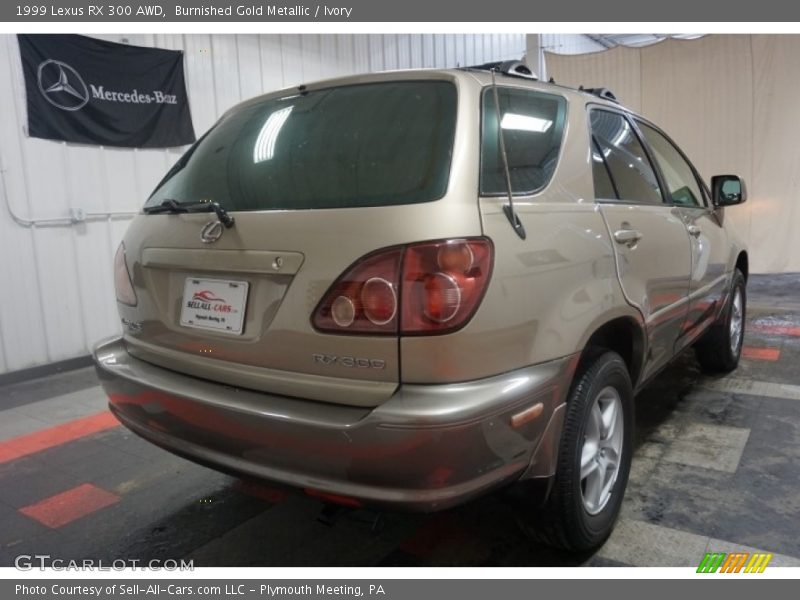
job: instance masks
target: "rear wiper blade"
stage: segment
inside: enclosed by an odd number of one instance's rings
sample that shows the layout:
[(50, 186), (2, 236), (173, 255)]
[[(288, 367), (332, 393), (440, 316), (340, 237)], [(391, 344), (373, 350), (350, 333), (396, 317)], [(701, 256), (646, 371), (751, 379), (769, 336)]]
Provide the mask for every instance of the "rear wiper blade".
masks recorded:
[(227, 213), (223, 207), (217, 202), (180, 202), (174, 199), (168, 199), (163, 201), (158, 205), (147, 207), (143, 209), (146, 214), (173, 213), (187, 213), (214, 212), (217, 216), (220, 222), (227, 228), (231, 228), (235, 223), (235, 219)]
[(147, 214), (152, 214), (173, 212), (177, 213), (182, 212), (189, 212), (189, 207), (194, 205), (196, 203), (181, 203), (173, 199), (166, 199), (161, 204), (143, 208), (143, 212)]

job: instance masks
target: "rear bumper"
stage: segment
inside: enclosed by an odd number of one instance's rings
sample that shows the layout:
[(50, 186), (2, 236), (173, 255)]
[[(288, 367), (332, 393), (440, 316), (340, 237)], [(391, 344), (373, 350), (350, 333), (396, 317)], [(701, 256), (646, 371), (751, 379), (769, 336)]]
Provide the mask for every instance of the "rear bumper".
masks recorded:
[[(306, 489), (355, 498), (372, 505), (427, 511), (444, 509), (519, 478), (552, 476), (563, 417), (564, 402), (576, 361), (569, 357), (474, 382), (440, 385), (403, 385), (386, 403), (371, 409), (334, 405), (246, 390), (187, 376), (148, 363), (129, 355), (121, 337), (98, 344), (94, 352), (97, 371), (109, 398), (110, 409), (124, 425), (142, 437), (181, 456), (219, 468)], [(511, 417), (540, 402), (544, 409), (535, 420), (513, 427)]]

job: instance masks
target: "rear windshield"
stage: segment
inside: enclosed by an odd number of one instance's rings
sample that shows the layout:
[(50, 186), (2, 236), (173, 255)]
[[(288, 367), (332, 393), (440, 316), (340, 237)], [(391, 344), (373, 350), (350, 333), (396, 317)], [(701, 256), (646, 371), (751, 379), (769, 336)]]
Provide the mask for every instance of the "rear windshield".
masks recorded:
[(217, 201), (226, 209), (235, 211), (336, 208), (393, 205), (426, 202), (441, 198), (447, 190), (456, 120), (457, 95), (454, 83), (442, 81), (407, 81), (336, 87), (284, 98), (267, 100), (241, 109), (221, 121), (185, 155), (167, 175), (145, 205), (157, 205), (166, 200), (182, 202)]

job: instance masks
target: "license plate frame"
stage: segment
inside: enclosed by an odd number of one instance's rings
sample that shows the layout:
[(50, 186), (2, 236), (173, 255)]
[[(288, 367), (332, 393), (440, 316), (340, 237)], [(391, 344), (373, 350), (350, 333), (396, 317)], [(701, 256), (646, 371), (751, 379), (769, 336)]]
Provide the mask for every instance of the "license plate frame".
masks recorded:
[(242, 335), (244, 326), (250, 282), (238, 280), (217, 279), (198, 277), (186, 277), (181, 298), (180, 325), (184, 327), (230, 335)]

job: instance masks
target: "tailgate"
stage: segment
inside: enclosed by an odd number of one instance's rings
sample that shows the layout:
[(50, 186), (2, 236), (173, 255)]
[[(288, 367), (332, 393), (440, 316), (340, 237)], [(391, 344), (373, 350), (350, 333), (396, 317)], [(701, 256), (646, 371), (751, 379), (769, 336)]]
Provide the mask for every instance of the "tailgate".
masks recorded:
[[(388, 336), (328, 335), (313, 330), (311, 315), (324, 292), (353, 261), (382, 244), (370, 236), (339, 236), (334, 214), (327, 215), (326, 226), (316, 230), (311, 223), (320, 220), (307, 211), (285, 212), (236, 214), (236, 226), (227, 230), (211, 249), (201, 241), (200, 230), (212, 217), (208, 215), (150, 215), (137, 217), (126, 236), (127, 259), (139, 301), (136, 307), (119, 305), (128, 324), (126, 338), (131, 354), (174, 370), (222, 382), (288, 395), (358, 405), (374, 405), (392, 395), (398, 383), (397, 337)], [(364, 361), (349, 361), (347, 357), (369, 359), (369, 368), (359, 367)]]
[[(120, 304), (129, 350), (139, 358), (174, 370), (217, 381), (301, 398), (373, 407), (394, 394), (400, 379), (397, 335), (324, 334), (312, 327), (312, 313), (330, 286), (357, 260), (378, 249), (419, 241), (481, 234), (475, 196), (477, 156), (471, 149), (460, 152), (456, 128), (457, 112), (467, 110), (457, 102), (456, 84), (426, 75), (407, 80), (363, 82), (266, 97), (234, 108), (174, 166), (147, 202), (145, 210), (181, 203), (218, 202), (236, 219), (233, 228), (217, 227), (214, 213), (140, 214), (125, 236), (126, 260), (139, 301), (135, 308)], [(221, 233), (218, 239), (200, 239), (203, 229)], [(478, 119), (471, 119), (466, 129), (474, 134)]]

